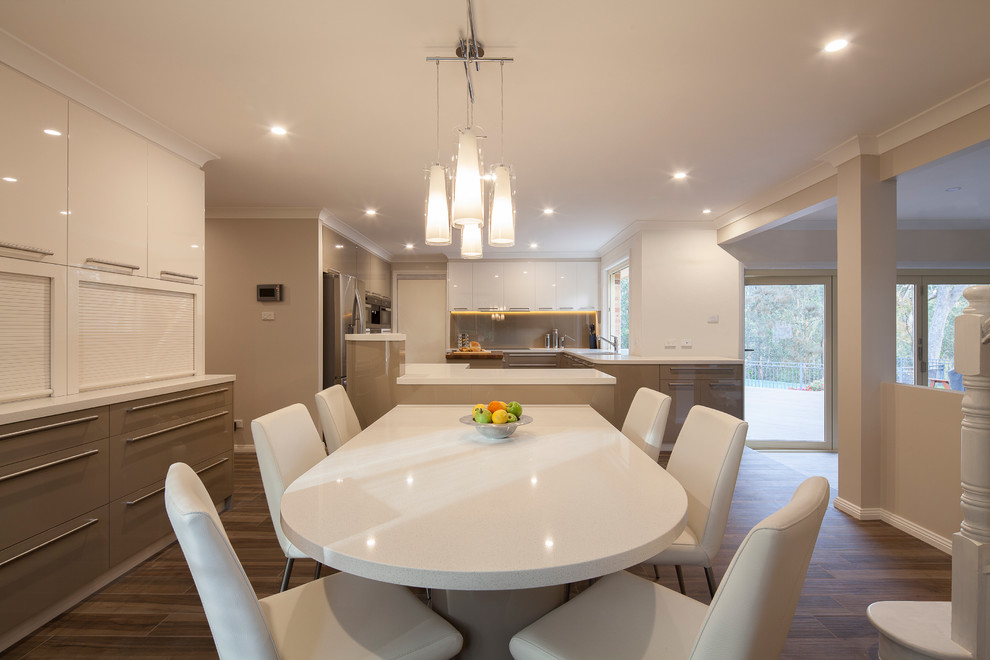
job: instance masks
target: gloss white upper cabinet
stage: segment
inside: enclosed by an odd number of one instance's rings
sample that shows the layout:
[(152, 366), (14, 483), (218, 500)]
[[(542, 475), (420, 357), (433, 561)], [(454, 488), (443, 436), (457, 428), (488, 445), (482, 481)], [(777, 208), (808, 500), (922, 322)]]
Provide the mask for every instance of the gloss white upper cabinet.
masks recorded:
[(509, 311), (530, 311), (535, 309), (534, 272), (534, 263), (527, 261), (515, 261), (503, 263), (503, 307)]
[(59, 264), (66, 264), (67, 205), (66, 196), (67, 123), (68, 103), (65, 98), (4, 65), (0, 65), (0, 148), (0, 256), (19, 258)]
[(147, 277), (190, 283), (202, 284), (205, 275), (204, 242), (205, 223), (204, 218), (204, 173), (199, 167), (155, 145), (148, 145), (147, 171), (148, 175), (147, 229), (148, 251)]
[(490, 310), (495, 311), (503, 309), (503, 264), (499, 262), (474, 262), (473, 267), (473, 308), (477, 310), (486, 311)]
[(148, 274), (148, 144), (146, 140), (115, 123), (75, 103), (69, 102), (69, 146), (68, 169), (69, 184), (68, 251), (70, 265), (105, 269), (127, 274), (144, 276)]
[(574, 280), (574, 293), (571, 302), (575, 309), (584, 310), (591, 310), (598, 309), (599, 289), (599, 265), (595, 262), (574, 262), (575, 267)]
[(544, 311), (553, 310), (557, 309), (556, 296), (557, 285), (556, 280), (556, 262), (534, 262), (534, 309), (538, 311)]
[(448, 262), (447, 270), (448, 309), (465, 311), (473, 309), (473, 275), (472, 262)]

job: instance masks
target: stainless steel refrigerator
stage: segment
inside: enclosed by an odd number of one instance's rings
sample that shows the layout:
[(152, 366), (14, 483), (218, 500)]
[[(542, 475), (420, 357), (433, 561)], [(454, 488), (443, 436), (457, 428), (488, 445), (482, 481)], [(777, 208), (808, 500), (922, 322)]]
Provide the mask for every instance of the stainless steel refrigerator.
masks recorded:
[(338, 384), (346, 385), (346, 348), (344, 336), (351, 333), (364, 333), (366, 327), (365, 306), (365, 284), (354, 276), (327, 272), (323, 274), (323, 388)]

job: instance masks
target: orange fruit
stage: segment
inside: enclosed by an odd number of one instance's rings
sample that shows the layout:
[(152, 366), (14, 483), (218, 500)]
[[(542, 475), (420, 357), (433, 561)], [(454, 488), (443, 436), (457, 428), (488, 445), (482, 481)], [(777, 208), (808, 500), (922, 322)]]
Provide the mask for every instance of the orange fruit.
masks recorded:
[(504, 403), (499, 401), (491, 401), (488, 405), (488, 410), (493, 413), (499, 410), (505, 410), (506, 407)]

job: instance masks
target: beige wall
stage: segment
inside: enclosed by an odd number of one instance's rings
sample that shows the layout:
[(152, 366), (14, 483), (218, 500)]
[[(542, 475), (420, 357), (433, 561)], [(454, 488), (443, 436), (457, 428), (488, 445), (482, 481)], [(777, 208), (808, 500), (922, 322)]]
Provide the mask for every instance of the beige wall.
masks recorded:
[(916, 386), (886, 383), (883, 387), (884, 412), (883, 449), (883, 508), (892, 514), (944, 538), (950, 544), (952, 534), (958, 531), (962, 517), (960, 506), (960, 428), (962, 421), (962, 393)]
[[(655, 230), (643, 231), (640, 251), (641, 287), (640, 295), (642, 314), (637, 354), (651, 356), (722, 356), (736, 358), (742, 357), (742, 333), (743, 265), (717, 245), (715, 229), (686, 224), (671, 224)], [(679, 343), (676, 349), (665, 348), (666, 339), (674, 339)], [(686, 349), (679, 345), (683, 339), (690, 339), (694, 347)], [(712, 315), (718, 315), (718, 323), (708, 323)]]
[[(250, 420), (292, 403), (301, 402), (308, 406), (315, 421), (317, 416), (313, 397), (319, 386), (321, 332), (320, 309), (321, 263), (319, 218), (311, 217), (266, 219), (209, 218), (206, 222), (206, 336), (207, 372), (237, 374), (234, 418), (243, 420), (244, 428), (235, 431), (235, 445), (251, 445)], [(283, 285), (283, 301), (276, 303), (257, 302), (255, 284), (278, 283)], [(262, 321), (262, 311), (275, 313), (275, 321)]]

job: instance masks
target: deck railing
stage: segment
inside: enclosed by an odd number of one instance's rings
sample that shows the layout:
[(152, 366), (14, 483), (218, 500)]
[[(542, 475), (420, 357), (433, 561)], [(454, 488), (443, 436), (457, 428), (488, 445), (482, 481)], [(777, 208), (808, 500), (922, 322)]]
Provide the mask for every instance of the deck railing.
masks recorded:
[[(824, 385), (824, 365), (820, 363), (764, 361), (747, 359), (744, 365), (745, 386), (778, 389), (821, 390)], [(915, 376), (913, 358), (896, 358), (896, 383), (913, 383)], [(952, 369), (952, 361), (928, 361), (928, 379), (945, 380), (949, 378), (948, 374)]]

